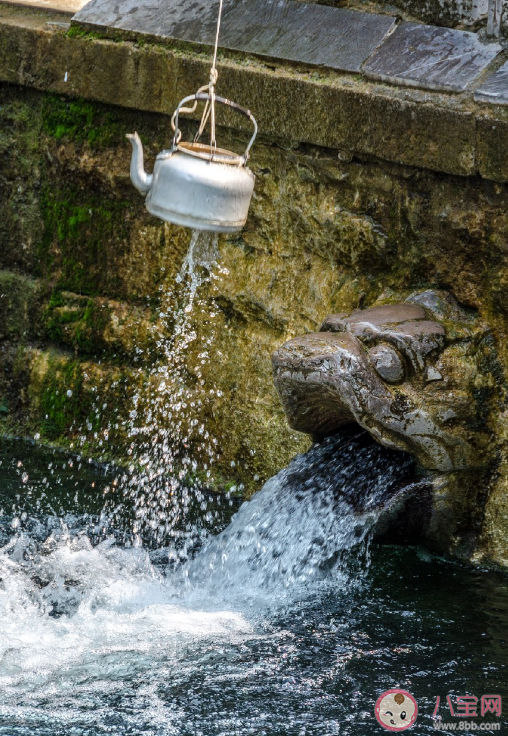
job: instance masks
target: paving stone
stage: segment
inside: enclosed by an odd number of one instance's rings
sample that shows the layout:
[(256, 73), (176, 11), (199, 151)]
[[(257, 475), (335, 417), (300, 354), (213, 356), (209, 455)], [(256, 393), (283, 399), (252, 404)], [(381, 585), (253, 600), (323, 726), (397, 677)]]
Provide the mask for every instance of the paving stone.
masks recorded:
[[(62, 12), (63, 13), (74, 14), (82, 8), (86, 4), (87, 0), (6, 0), (11, 5), (18, 5), (40, 9)], [(5, 0), (0, 0), (1, 5)]]
[(481, 102), (489, 102), (493, 104), (508, 105), (508, 62), (506, 62), (477, 89), (474, 95), (474, 100)]
[[(424, 104), (418, 99), (401, 98), (398, 90), (380, 90), (369, 84), (351, 84), (349, 79), (323, 81), (282, 69), (275, 75), (255, 64), (227, 63), (220, 66), (219, 92), (252, 110), (264, 135), (278, 140), (297, 141), (341, 151), (343, 156), (366, 155), (408, 166), (465, 176), (478, 174), (477, 149), (482, 139), (477, 134), (483, 115), (478, 119), (474, 110), (433, 100), (431, 93)], [(0, 11), (0, 82), (83, 98), (134, 110), (171, 115), (181, 98), (207, 81), (210, 67), (209, 54), (198, 57), (194, 54), (165, 52), (149, 44), (134, 47), (129, 43), (120, 43), (49, 31), (46, 14), (26, 12), (5, 4)], [(494, 152), (499, 163), (508, 161), (508, 138), (496, 136), (483, 155), (484, 171), (491, 171)], [(225, 115), (220, 124), (237, 129), (243, 127), (243, 118)], [(508, 162), (496, 174), (496, 180), (508, 181)]]
[[(225, 0), (219, 45), (224, 48), (351, 72), (359, 72), (362, 64), (375, 50), (394, 26), (396, 20), (390, 16), (366, 13), (352, 10), (284, 0)], [(125, 31), (210, 45), (214, 43), (218, 3), (199, 0), (191, 3), (186, 0), (154, 0), (150, 3), (143, 3), (139, 0), (92, 0), (73, 18), (77, 24)]]
[(502, 49), (498, 43), (482, 43), (476, 34), (467, 32), (404, 21), (364, 65), (363, 70), (369, 78), (397, 84), (437, 90), (463, 92), (497, 55)]

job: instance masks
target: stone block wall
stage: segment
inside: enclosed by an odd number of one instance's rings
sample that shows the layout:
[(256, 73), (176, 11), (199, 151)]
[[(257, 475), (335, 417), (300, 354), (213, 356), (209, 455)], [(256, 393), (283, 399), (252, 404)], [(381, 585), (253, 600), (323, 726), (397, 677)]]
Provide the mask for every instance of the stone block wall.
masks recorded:
[[(504, 565), (508, 555), (508, 512), (505, 459), (508, 413), (504, 400), (507, 370), (508, 199), (505, 113), (484, 113), (469, 102), (345, 80), (325, 81), (287, 71), (276, 73), (230, 60), (224, 74), (226, 88), (253, 97), (263, 122), (271, 112), (281, 121), (296, 88), (303, 106), (276, 131), (274, 120), (264, 125), (250, 161), (257, 183), (247, 226), (241, 234), (219, 238), (221, 272), (199, 292), (200, 304), (191, 321), (197, 336), (187, 356), (188, 385), (195, 386), (198, 365), (211, 392), (197, 410), (197, 418), (220, 443), (221, 454), (214, 471), (218, 483), (243, 483), (250, 493), (309, 442), (289, 429), (271, 381), (270, 353), (289, 337), (316, 329), (328, 313), (368, 306), (377, 300), (428, 287), (446, 289), (490, 324), (501, 363), (496, 368), (499, 387), (495, 405), (486, 405), (481, 418), (499, 438), (498, 467), (486, 506), (482, 554)], [(169, 117), (159, 108), (151, 111), (112, 94), (112, 104), (104, 103), (105, 89), (94, 87), (88, 96), (82, 93), (99, 72), (86, 65), (96, 49), (97, 61), (133, 53), (138, 70), (155, 57), (168, 64), (166, 74), (187, 69), (185, 87), (192, 87), (198, 69), (207, 68), (198, 57), (84, 37), (73, 37), (38, 20), (20, 21), (10, 22), (11, 46), (17, 44), (18, 66), (9, 65), (9, 49), (0, 52), (0, 258), (0, 419), (2, 432), (39, 436), (43, 441), (84, 448), (91, 456), (128, 458), (131, 441), (125, 427), (136, 396), (150, 390), (150, 367), (160, 356), (160, 341), (168, 338), (172, 327), (159, 313), (181, 305), (182, 293), (176, 279), (189, 245), (189, 231), (164, 224), (148, 215), (129, 179), (130, 147), (124, 133), (138, 130), (145, 144), (148, 165), (169, 140)], [(82, 78), (66, 96), (52, 66), (65, 47), (69, 67), (83, 66)], [(224, 148), (242, 149), (245, 132), (224, 126), (219, 139)], [(38, 50), (35, 60), (25, 56), (29, 37)], [(55, 55), (50, 61), (37, 54), (54, 43)], [(201, 352), (209, 344), (211, 359), (201, 365)], [(313, 98), (312, 114), (295, 134)], [(272, 109), (274, 88), (279, 92), (277, 107)], [(130, 87), (131, 100), (136, 100), (136, 85)]]

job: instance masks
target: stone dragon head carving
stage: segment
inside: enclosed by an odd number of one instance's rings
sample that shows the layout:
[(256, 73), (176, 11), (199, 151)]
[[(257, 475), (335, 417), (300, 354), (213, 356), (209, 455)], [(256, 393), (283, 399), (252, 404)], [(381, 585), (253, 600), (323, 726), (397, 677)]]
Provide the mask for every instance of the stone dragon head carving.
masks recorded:
[[(496, 355), (489, 329), (473, 312), (461, 308), (448, 293), (429, 290), (412, 294), (401, 303), (376, 305), (370, 308), (327, 316), (319, 331), (291, 339), (272, 355), (274, 381), (290, 426), (317, 439), (333, 434), (346, 425), (356, 423), (365, 429), (382, 445), (411, 453), (421, 468), (434, 477), (434, 490), (431, 537), (442, 540), (435, 546), (446, 549), (461, 545), (476, 521), (479, 491), (474, 478), (493, 462), (493, 440), (489, 425), (489, 414), (496, 391)], [(435, 479), (447, 477), (445, 484)]]
[(344, 425), (356, 422), (383, 445), (412, 453), (423, 468), (439, 471), (459, 470), (486, 463), (485, 448), (490, 436), (484, 422), (486, 403), (496, 385), (489, 365), (494, 357), (489, 330), (478, 318), (462, 309), (447, 292), (425, 291), (411, 296), (402, 303), (380, 305), (346, 314), (334, 314), (327, 317), (318, 332), (294, 338), (280, 347), (272, 356), (275, 384), (291, 427), (319, 438), (333, 433)]

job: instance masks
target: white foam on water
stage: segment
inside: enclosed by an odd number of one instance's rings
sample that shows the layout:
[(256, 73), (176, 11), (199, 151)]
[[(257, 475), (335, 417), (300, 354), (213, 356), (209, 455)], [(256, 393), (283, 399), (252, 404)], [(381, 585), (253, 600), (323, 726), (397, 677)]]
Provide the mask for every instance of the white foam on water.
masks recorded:
[(110, 538), (93, 547), (85, 533), (67, 528), (63, 522), (39, 542), (18, 530), (0, 553), (0, 689), (6, 692), (24, 683), (44, 681), (55, 673), (67, 672), (82, 668), (99, 673), (105, 657), (113, 672), (126, 666), (124, 660), (112, 666), (107, 657), (125, 655), (127, 662), (157, 661), (175, 657), (175, 651), (193, 641), (254, 634), (258, 620), (272, 610), (310, 595), (324, 581), (332, 581), (335, 586), (351, 586), (358, 571), (344, 562), (344, 554), (364, 541), (379, 513), (376, 508), (356, 511), (346, 493), (352, 483), (367, 482), (370, 498), (379, 498), (405, 470), (387, 462), (377, 448), (360, 450), (353, 442), (332, 440), (295, 459), (290, 466), (268, 481), (251, 501), (244, 503), (224, 532), (211, 539), (194, 558), (173, 572), (154, 567), (147, 551), (140, 547), (120, 548)]
[[(55, 736), (63, 732), (80, 736), (140, 733), (158, 736), (187, 732), (186, 714), (169, 701), (164, 686), (188, 688), (205, 676), (220, 688), (220, 676), (248, 690), (251, 673), (249, 651), (286, 635), (271, 623), (279, 616), (293, 616), (298, 607), (330, 589), (341, 590), (348, 601), (362, 583), (361, 569), (366, 538), (379, 514), (378, 504), (404, 476), (407, 463), (385, 458), (383, 449), (364, 447), (348, 439), (331, 439), (296, 459), (242, 506), (225, 531), (208, 541), (194, 558), (174, 568), (153, 565), (147, 550), (140, 547), (119, 547), (111, 537), (94, 546), (75, 516), (64, 520), (49, 519), (29, 535), (17, 519), (10, 540), (0, 551), (0, 734)], [(224, 732), (237, 733), (232, 724)]]
[(0, 634), (0, 689), (4, 701), (19, 691), (28, 692), (56, 686), (57, 682), (82, 678), (117, 679), (156, 662), (175, 661), (187, 646), (205, 639), (214, 641), (252, 633), (252, 626), (239, 612), (202, 607), (189, 608), (177, 600), (167, 580), (151, 565), (147, 552), (141, 549), (119, 549), (107, 541), (93, 548), (85, 537), (53, 536), (37, 551), (28, 536), (19, 535), (0, 551), (0, 619), (2, 623)]

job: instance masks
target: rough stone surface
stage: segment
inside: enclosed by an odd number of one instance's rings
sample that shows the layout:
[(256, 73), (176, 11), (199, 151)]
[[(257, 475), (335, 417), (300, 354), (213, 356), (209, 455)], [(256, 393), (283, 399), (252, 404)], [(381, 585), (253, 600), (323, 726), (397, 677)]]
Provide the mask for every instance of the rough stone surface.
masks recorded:
[(364, 72), (370, 78), (398, 84), (437, 90), (461, 92), (465, 90), (474, 80), (501, 51), (502, 47), (497, 43), (483, 44), (474, 33), (405, 22), (400, 25), (364, 66)]
[[(358, 10), (365, 10), (385, 14), (393, 14), (396, 7), (402, 18), (412, 20), (416, 19), (433, 25), (449, 27), (473, 28), (485, 27), (488, 9), (488, 0), (450, 0), (445, 3), (441, 0), (395, 0), (389, 3), (382, 0), (375, 3), (365, 0), (327, 0), (323, 2), (319, 0), (318, 5), (348, 7)], [(81, 7), (85, 4), (82, 0), (9, 0), (11, 2), (49, 9), (53, 7), (63, 10), (66, 6), (77, 4)], [(506, 32), (506, 13), (507, 1), (503, 0), (503, 6), (502, 31)]]
[[(469, 428), (477, 417), (472, 390), (480, 385), (480, 371), (478, 363), (482, 358), (481, 344), (490, 335), (485, 325), (473, 323), (466, 312), (446, 330), (443, 322), (451, 322), (452, 316), (449, 312), (438, 321), (432, 312), (412, 318), (420, 309), (415, 305), (398, 304), (393, 307), (374, 307), (356, 312), (338, 322), (332, 317), (324, 321), (325, 331), (293, 338), (274, 353), (273, 360), (275, 382), (291, 426), (295, 429), (319, 436), (337, 430), (345, 423), (356, 422), (368, 430), (383, 444), (412, 452), (424, 467), (434, 470), (449, 471), (474, 466), (478, 461), (477, 437), (473, 434), (469, 440)], [(437, 371), (443, 380), (440, 385), (430, 385), (427, 379), (429, 370)], [(383, 357), (392, 352), (394, 360), (378, 369), (378, 359)], [(396, 377), (389, 369), (388, 378), (384, 375), (393, 364), (401, 372)], [(446, 352), (447, 344), (452, 347), (452, 364)], [(443, 416), (454, 419), (451, 430)], [(485, 386), (492, 388), (492, 380), (485, 376)], [(458, 354), (462, 364), (453, 366)], [(390, 387), (394, 382), (401, 382), (397, 388)]]
[(508, 159), (504, 151), (503, 141), (508, 139), (508, 121), (496, 120), (489, 116), (487, 116), (477, 121), (477, 162), (479, 171), (482, 176), (493, 181), (504, 182), (508, 180)]
[[(374, 307), (354, 312), (350, 319), (344, 315), (339, 322), (330, 317), (324, 323), (326, 331), (304, 335), (287, 342), (272, 355), (275, 384), (292, 428), (319, 437), (338, 431), (343, 425), (357, 423), (387, 447), (411, 452), (423, 468), (439, 473), (439, 502), (433, 504), (425, 537), (438, 549), (470, 558), (478, 548), (478, 511), (484, 500), (484, 486), (478, 483), (478, 469), (483, 477), (493, 470), (496, 460), (496, 446), (488, 422), (480, 420), (486, 403), (498, 394), (494, 368), (497, 358), (487, 326), (458, 307), (448, 295), (426, 291), (408, 298), (428, 304), (437, 300), (437, 310), (427, 306), (427, 312), (414, 319), (416, 305), (404, 303), (391, 306)], [(446, 474), (456, 477), (456, 471), (462, 471), (463, 478), (460, 502), (456, 482), (447, 487)], [(461, 506), (461, 514), (453, 515), (450, 508)], [(477, 539), (472, 541), (472, 529)]]
[(375, 370), (380, 376), (385, 381), (392, 384), (399, 383), (404, 377), (404, 366), (401, 358), (395, 349), (388, 345), (380, 345), (372, 348), (368, 351), (368, 357)]
[(40, 331), (40, 308), (43, 298), (41, 286), (38, 282), (26, 276), (11, 271), (0, 271), (0, 340), (17, 340), (21, 341), (36, 338)]
[(459, 27), (478, 25), (479, 20), (485, 21), (488, 10), (488, 0), (448, 0), (444, 2), (440, 0), (394, 0), (393, 5), (401, 10), (406, 15), (432, 25), (450, 27)]
[[(231, 478), (231, 461), (236, 463), (233, 479), (255, 487), (254, 474), (264, 478), (283, 466), (305, 441), (286, 429), (283, 413), (268, 379), (270, 353), (284, 340), (302, 332), (318, 330), (323, 312), (349, 314), (348, 322), (359, 322), (351, 310), (376, 301), (385, 291), (420, 286), (422, 279), (452, 289), (459, 300), (479, 309), (495, 326), (494, 334), (503, 340), (506, 310), (504, 282), (508, 264), (502, 244), (508, 195), (504, 188), (365, 160), (341, 161), (333, 151), (313, 149), (286, 151), (267, 141), (256, 147), (251, 163), (257, 179), (248, 225), (240, 236), (221, 239), (222, 265), (228, 270), (203, 297), (218, 311), (215, 344), (217, 357), (206, 376), (227, 399), (216, 399), (203, 416), (209, 428), (222, 436), (225, 450), (220, 472)], [(117, 374), (128, 375), (138, 343), (144, 351), (139, 370), (152, 361), (159, 288), (173, 284), (189, 243), (188, 231), (166, 226), (148, 216), (128, 177), (130, 151), (124, 131), (137, 129), (145, 136), (149, 163), (165, 143), (167, 119), (10, 87), (2, 90), (0, 146), (3, 178), (0, 182), (1, 266), (9, 304), (27, 304), (6, 311), (3, 359), (8, 379), (4, 395), (10, 410), (3, 421), (55, 441), (69, 442), (72, 411), (62, 417), (58, 404), (48, 412), (52, 386), (63, 392), (90, 365), (101, 359), (101, 385), (110, 386)], [(420, 320), (424, 308), (439, 309), (439, 300), (407, 304), (402, 315), (391, 305), (376, 313), (394, 329), (401, 320), (407, 325)], [(27, 371), (27, 361), (19, 357), (22, 344), (39, 349), (36, 374)], [(221, 130), (226, 147), (235, 148), (241, 135)], [(194, 324), (201, 343), (210, 337), (210, 324)], [(122, 433), (111, 436), (110, 445), (122, 448)], [(46, 400), (38, 403), (43, 368)], [(192, 366), (199, 353), (188, 356)], [(118, 401), (120, 419), (125, 403)]]
[(361, 330), (366, 322), (373, 327), (378, 327), (384, 325), (397, 325), (401, 323), (407, 323), (413, 320), (420, 320), (425, 318), (425, 312), (423, 307), (417, 305), (404, 303), (406, 304), (389, 304), (376, 307), (371, 307), (367, 312), (364, 310), (355, 310), (349, 315), (344, 314), (336, 315), (329, 315), (324, 321), (321, 326), (320, 331), (344, 332), (351, 331), (358, 325)]
[[(415, 90), (383, 89), (351, 77), (290, 69), (286, 66), (258, 64), (251, 59), (234, 60), (221, 58), (219, 67), (221, 94), (249, 107), (255, 114), (262, 134), (277, 137), (285, 145), (293, 140), (339, 149), (342, 157), (351, 159), (354, 155), (373, 155), (385, 160), (464, 176), (477, 173), (477, 127), (480, 120), (471, 105)], [(156, 44), (139, 45), (125, 41), (103, 40), (88, 36), (80, 29), (73, 29), (67, 34), (57, 27), (47, 25), (45, 18), (2, 9), (0, 13), (0, 80), (144, 111), (171, 114), (182, 95), (197, 90), (209, 77), (209, 56), (166, 48)], [(508, 160), (508, 136), (503, 129), (497, 140), (497, 152)], [(237, 116), (219, 118), (224, 125), (238, 125)], [(491, 160), (485, 160), (482, 170), (488, 170)]]
[[(362, 64), (375, 50), (394, 26), (395, 20), (392, 16), (360, 12), (353, 10), (279, 0), (259, 0), (255, 3), (244, 0), (227, 0), (224, 4), (220, 38), (221, 48), (247, 52), (262, 56), (283, 59), (345, 71), (359, 72)], [(153, 2), (149, 5), (130, 0), (120, 4), (114, 0), (91, 0), (74, 18), (75, 23), (89, 28), (116, 29), (154, 37), (177, 39), (207, 45), (214, 44), (219, 2), (200, 2), (191, 4), (177, 0)]]
[[(269, 382), (271, 352), (294, 335), (317, 331), (325, 314), (351, 315), (354, 309), (403, 300), (410, 290), (448, 289), (467, 311), (489, 326), (499, 361), (485, 357), (483, 373), (495, 376), (498, 393), (494, 401), (480, 384), (475, 396), (478, 426), (489, 425), (499, 458), (498, 475), (479, 481), (477, 518), (482, 534), (477, 554), (484, 562), (508, 563), (508, 509), (504, 457), (508, 456), (508, 417), (505, 396), (508, 367), (508, 253), (507, 124), (504, 110), (415, 90), (397, 91), (345, 77), (313, 75), (275, 66), (275, 71), (250, 61), (221, 60), (222, 92), (242, 103), (247, 88), (263, 130), (251, 160), (256, 186), (247, 226), (240, 235), (220, 239), (222, 274), (199, 294), (215, 321), (194, 320), (197, 339), (189, 355), (190, 381), (204, 343), (214, 332), (214, 362), (206, 370), (206, 382), (218, 390), (199, 414), (212, 435), (220, 436), (224, 452), (216, 471), (229, 481), (246, 484), (250, 493), (308, 443), (305, 437), (289, 430), (275, 391)], [(168, 114), (181, 96), (183, 80), (192, 90), (207, 79), (209, 59), (185, 51), (70, 34), (46, 25), (48, 16), (2, 13), (0, 21), (0, 78), (5, 82), (0, 90), (0, 270), (2, 301), (0, 417), (2, 431), (42, 435), (42, 440), (68, 445), (76, 440), (76, 426), (90, 420), (89, 453), (104, 454), (103, 421), (117, 405), (107, 449), (112, 454), (125, 452), (127, 439), (122, 424), (129, 410), (130, 386), (147, 389), (161, 293), (176, 303), (180, 297), (175, 279), (189, 244), (189, 233), (150, 218), (128, 178), (130, 151), (124, 133), (139, 130), (147, 151), (147, 169), (168, 140)], [(443, 501), (451, 524), (464, 504), (463, 471), (448, 474)], [(245, 144), (245, 133), (225, 126), (219, 129), (221, 145), (235, 149)], [(451, 305), (429, 295), (411, 304), (445, 314)], [(421, 380), (439, 386), (445, 381), (446, 368), (429, 365)], [(141, 341), (144, 352), (134, 362), (136, 342)], [(108, 403), (106, 416), (95, 412)]]
[(496, 72), (486, 79), (480, 87), (474, 92), (474, 99), (479, 102), (485, 102), (500, 105), (508, 105), (508, 62), (505, 62)]

